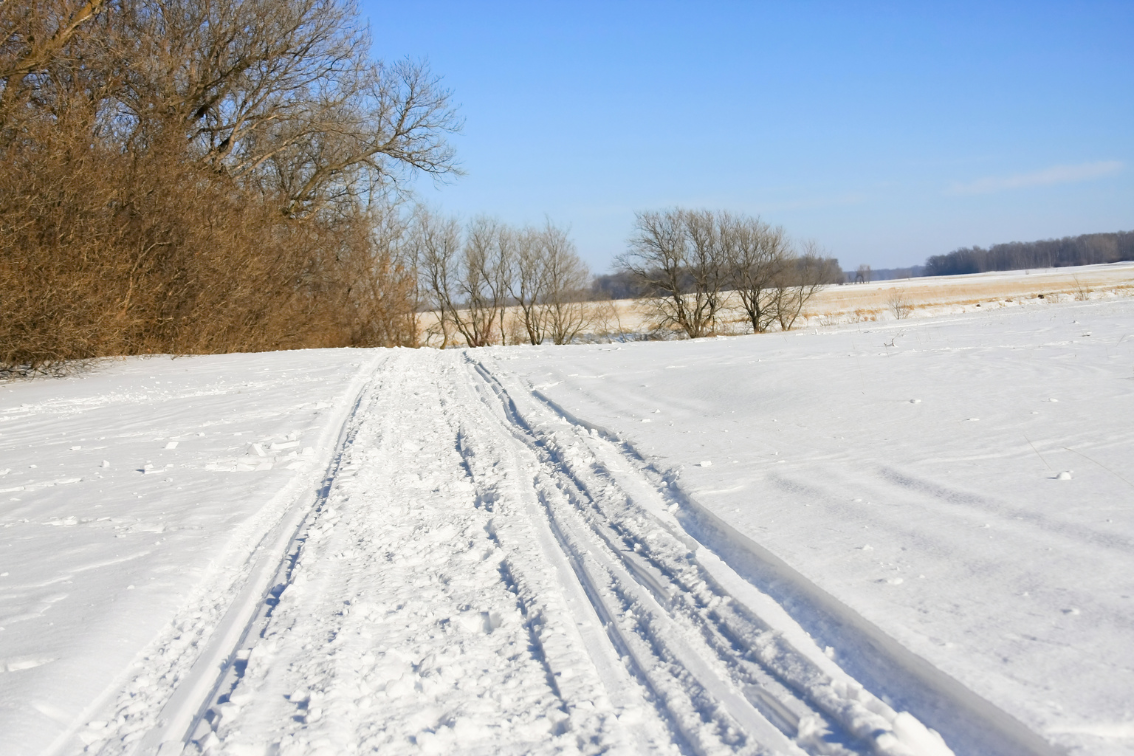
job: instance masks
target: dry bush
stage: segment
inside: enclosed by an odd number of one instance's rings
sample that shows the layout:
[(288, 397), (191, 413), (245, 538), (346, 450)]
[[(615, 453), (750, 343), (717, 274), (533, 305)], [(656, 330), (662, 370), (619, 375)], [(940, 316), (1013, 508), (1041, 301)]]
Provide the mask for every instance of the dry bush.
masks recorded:
[(887, 299), (887, 305), (894, 316), (897, 320), (905, 319), (911, 312), (913, 308), (906, 291), (900, 288), (891, 289)]
[(1086, 301), (1090, 299), (1091, 289), (1078, 280), (1078, 277), (1074, 277), (1074, 297), (1076, 301)]
[(36, 370), (74, 360), (114, 354), (230, 352), (317, 346), (414, 344), (417, 335), (413, 272), (399, 257), (400, 230), (377, 225), (367, 213), (329, 223), (317, 218), (302, 221), (282, 218), (274, 201), (252, 201), (225, 177), (157, 150), (137, 158), (90, 151), (76, 159), (67, 154), (5, 161), (0, 174), (0, 366)]
[(445, 173), (455, 168), (443, 135), (457, 127), (446, 93), (420, 64), (380, 65), (367, 58), (367, 39), (351, 5), (335, 0), (219, 0), (205, 5), (188, 0), (44, 0), (25, 5), (0, 2), (0, 372), (36, 372), (103, 355), (245, 351), (316, 346), (417, 344), (418, 286), (392, 181), (409, 172)]

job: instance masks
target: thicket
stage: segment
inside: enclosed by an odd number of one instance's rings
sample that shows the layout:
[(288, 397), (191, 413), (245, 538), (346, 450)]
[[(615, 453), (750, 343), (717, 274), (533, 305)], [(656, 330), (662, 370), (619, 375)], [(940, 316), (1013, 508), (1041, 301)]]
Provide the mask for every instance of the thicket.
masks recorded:
[(722, 212), (677, 209), (638, 213), (629, 250), (617, 260), (620, 272), (634, 282), (657, 328), (675, 328), (691, 339), (716, 332), (729, 296), (737, 297), (754, 333), (761, 333), (776, 325), (782, 330), (791, 330), (808, 300), (825, 285), (842, 283), (845, 277), (836, 259), (822, 256), (814, 243), (806, 243), (798, 250), (781, 227), (774, 227), (758, 218)]
[(980, 247), (962, 248), (949, 253), (928, 258), (922, 275), (931, 276), (952, 275), (999, 271), (1101, 264), (1134, 260), (1134, 232), (1091, 234), (1041, 241), (998, 244), (986, 249)]
[(418, 283), (412, 261), (411, 228), (399, 207), (400, 187), (412, 173), (443, 175), (456, 170), (446, 135), (459, 127), (449, 96), (424, 65), (408, 61), (385, 65), (369, 58), (370, 41), (353, 5), (335, 0), (29, 0), (0, 3), (0, 371), (30, 372), (103, 355), (248, 351), (295, 347), (415, 344), (418, 338)]

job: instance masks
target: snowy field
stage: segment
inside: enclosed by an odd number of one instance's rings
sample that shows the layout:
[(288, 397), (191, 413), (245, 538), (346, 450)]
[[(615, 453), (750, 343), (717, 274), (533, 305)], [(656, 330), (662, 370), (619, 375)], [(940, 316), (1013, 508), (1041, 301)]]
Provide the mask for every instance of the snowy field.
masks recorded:
[(756, 336), (659, 343), (462, 350), (321, 351), (109, 362), (84, 376), (0, 384), (0, 754), (670, 753), (675, 754), (1132, 754), (1134, 742), (1134, 299), (1054, 304)]

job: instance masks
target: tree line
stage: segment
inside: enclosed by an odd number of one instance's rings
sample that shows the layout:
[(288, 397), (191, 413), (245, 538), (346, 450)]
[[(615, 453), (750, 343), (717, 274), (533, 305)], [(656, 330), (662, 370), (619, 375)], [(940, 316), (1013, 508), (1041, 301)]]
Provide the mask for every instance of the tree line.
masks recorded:
[(487, 217), (476, 218), (463, 226), (455, 219), (419, 208), (410, 225), (406, 256), (417, 267), (420, 309), (436, 314), (428, 334), (443, 347), (457, 343), (470, 347), (514, 343), (570, 343), (606, 316), (599, 304), (615, 295), (636, 298), (649, 331), (696, 338), (719, 332), (740, 313), (752, 332), (792, 329), (810, 298), (825, 285), (843, 282), (843, 274), (836, 259), (821, 256), (813, 242), (797, 247), (781, 228), (746, 215), (679, 208), (638, 213), (628, 251), (617, 260), (614, 274), (592, 278), (565, 230), (548, 221), (540, 227), (516, 228)]
[(416, 173), (444, 176), (458, 171), (447, 136), (461, 126), (447, 92), (424, 64), (411, 61), (384, 63), (370, 58), (370, 38), (352, 3), (339, 0), (25, 0), (0, 3), (0, 368), (42, 369), (71, 360), (106, 355), (215, 352), (321, 346), (416, 344), (416, 275), (406, 260), (405, 182)]
[(928, 257), (922, 274), (928, 276), (956, 275), (986, 272), (1101, 264), (1134, 260), (1134, 232), (1116, 232), (1091, 234), (1032, 242), (1014, 242), (994, 245), (986, 250), (978, 246), (958, 249), (946, 254)]

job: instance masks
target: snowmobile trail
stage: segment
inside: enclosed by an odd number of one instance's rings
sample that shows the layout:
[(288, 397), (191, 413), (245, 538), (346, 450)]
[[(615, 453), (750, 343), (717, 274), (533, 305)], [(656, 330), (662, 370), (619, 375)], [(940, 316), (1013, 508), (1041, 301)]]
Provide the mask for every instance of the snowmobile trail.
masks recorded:
[(885, 675), (897, 675), (884, 692), (850, 673), (839, 657), (866, 642), (859, 635), (825, 648), (831, 634), (854, 624), (805, 591), (768, 587), (748, 562), (762, 557), (720, 528), (681, 491), (674, 476), (656, 469), (615, 435), (574, 416), (477, 353), (397, 350), (377, 367), (342, 429), (341, 442), (322, 489), (256, 598), (230, 624), (166, 706), (162, 724), (131, 748), (111, 742), (102, 753), (260, 754), (447, 753), (876, 754), (880, 756), (1047, 753), (1042, 740), (988, 715), (972, 714), (974, 696), (933, 687), (938, 706), (953, 703), (972, 724), (971, 733), (938, 735), (902, 697), (904, 666), (873, 636)]

